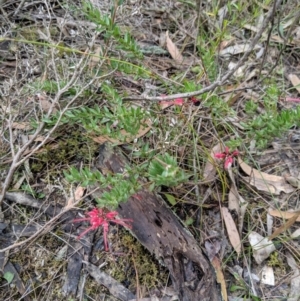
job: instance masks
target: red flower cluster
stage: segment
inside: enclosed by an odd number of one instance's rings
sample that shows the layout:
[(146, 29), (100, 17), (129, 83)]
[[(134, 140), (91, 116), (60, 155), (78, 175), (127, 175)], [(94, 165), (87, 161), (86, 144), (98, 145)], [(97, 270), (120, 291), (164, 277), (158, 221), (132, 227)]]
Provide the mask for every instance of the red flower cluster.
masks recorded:
[(122, 226), (126, 228), (131, 228), (131, 225), (127, 223), (130, 223), (134, 221), (130, 219), (116, 219), (116, 217), (118, 213), (115, 211), (105, 212), (105, 210), (100, 208), (95, 208), (85, 214), (89, 217), (72, 220), (75, 222), (89, 221), (89, 222), (91, 226), (81, 233), (77, 238), (78, 239), (79, 239), (85, 235), (85, 234), (102, 226), (103, 228), (103, 235), (104, 241), (105, 251), (108, 251), (108, 247), (107, 236), (110, 222), (121, 225)]
[(230, 152), (228, 147), (225, 147), (225, 151), (221, 153), (217, 153), (213, 156), (218, 159), (224, 159), (224, 168), (226, 169), (230, 168), (233, 162), (235, 156), (236, 158), (239, 154), (239, 151), (237, 150), (232, 151), (234, 152)]

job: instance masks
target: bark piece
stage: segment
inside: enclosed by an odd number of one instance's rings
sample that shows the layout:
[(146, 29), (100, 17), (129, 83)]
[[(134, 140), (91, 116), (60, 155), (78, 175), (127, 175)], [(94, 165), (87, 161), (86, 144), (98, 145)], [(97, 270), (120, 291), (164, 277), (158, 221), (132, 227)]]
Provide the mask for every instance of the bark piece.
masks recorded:
[[(66, 279), (62, 289), (63, 294), (66, 296), (76, 296), (78, 285), (80, 278), (80, 272), (81, 274), (83, 256), (82, 251), (82, 246), (80, 246), (80, 250), (76, 250), (78, 251), (76, 252), (73, 250), (73, 255), (71, 255), (68, 259), (67, 271), (66, 275)], [(73, 249), (73, 246), (70, 246), (68, 252), (72, 249)], [(74, 242), (77, 246), (78, 248), (78, 243)]]
[(63, 286), (62, 291), (65, 296), (76, 296), (77, 291), (83, 262), (83, 260), (89, 257), (91, 253), (92, 247), (92, 241), (94, 236), (92, 232), (91, 234), (85, 236), (82, 241), (72, 240), (69, 242), (68, 252), (67, 250), (68, 256), (68, 261), (66, 277), (65, 282)]
[[(166, 204), (154, 194), (146, 190), (142, 190), (132, 197), (125, 203), (121, 203), (117, 210), (121, 218), (133, 219), (132, 230), (133, 235), (153, 254), (159, 259), (162, 260), (169, 270), (174, 287), (178, 292), (180, 300), (185, 301), (193, 301), (197, 300), (208, 301), (215, 301), (220, 300), (220, 295), (217, 288), (215, 275), (210, 264), (194, 238), (182, 225), (174, 214)], [(110, 144), (106, 143), (100, 147), (100, 153), (96, 165), (103, 173), (110, 172), (118, 173), (123, 172), (125, 165), (129, 164), (127, 160), (118, 148), (113, 148)]]

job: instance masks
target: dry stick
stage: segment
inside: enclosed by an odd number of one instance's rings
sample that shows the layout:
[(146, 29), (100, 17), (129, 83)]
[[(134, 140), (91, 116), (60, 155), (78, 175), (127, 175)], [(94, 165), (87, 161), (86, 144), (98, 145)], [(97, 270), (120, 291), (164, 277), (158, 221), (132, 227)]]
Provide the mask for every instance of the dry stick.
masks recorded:
[[(14, 244), (10, 246), (0, 250), (0, 254), (1, 252), (5, 252), (9, 250), (23, 245), (31, 241), (38, 236), (43, 233), (48, 233), (49, 229), (51, 229), (53, 223), (57, 220), (64, 214), (72, 208), (63, 208), (63, 209), (60, 213), (50, 220), (44, 225), (34, 234), (25, 240), (15, 243)], [(74, 206), (78, 203), (80, 202), (76, 202), (75, 204), (74, 202)]]
[[(260, 65), (259, 71), (258, 73), (258, 77), (260, 77), (262, 70), (264, 64), (266, 59), (269, 47), (270, 39), (271, 38), (272, 30), (274, 26), (274, 18), (272, 18), (271, 21), (271, 27), (268, 34), (266, 42), (266, 46), (265, 48), (263, 57), (262, 62)], [(275, 7), (275, 3), (274, 1), (274, 5)]]
[[(80, 203), (83, 199), (90, 195), (91, 195), (96, 191), (98, 190), (98, 187), (93, 190), (79, 199), (74, 202), (74, 203), (70, 204), (66, 204), (66, 206), (62, 208), (61, 212), (52, 218), (46, 223), (35, 233), (31, 236), (25, 240), (19, 241), (20, 242), (15, 242), (11, 245), (5, 248), (1, 249), (0, 248), (0, 253), (3, 252), (19, 247), (27, 243), (32, 241), (35, 237), (36, 238), (43, 233), (48, 233), (48, 231), (52, 226), (53, 228), (53, 223), (59, 219), (66, 213), (71, 210), (76, 209), (76, 205)], [(23, 204), (27, 205), (30, 203), (28, 202), (26, 203), (26, 199), (22, 197), (21, 201), (19, 198), (19, 201)], [(38, 201), (35, 202), (30, 202), (33, 206), (35, 209)]]
[(21, 2), (15, 11), (13, 15), (14, 17), (18, 15), (19, 11), (21, 10), (24, 5), (26, 1), (27, 0), (22, 0)]
[(196, 55), (197, 47), (197, 41), (200, 28), (201, 14), (201, 12), (202, 0), (196, 0), (197, 13), (196, 26), (197, 26), (196, 28), (196, 32), (194, 48), (194, 55)]
[[(198, 36), (200, 28), (200, 23), (203, 22), (201, 23), (205, 22), (200, 19), (202, 19), (201, 14), (202, 0), (197, 0), (196, 2), (197, 10), (197, 14), (196, 27), (197, 25), (196, 32), (194, 50), (194, 55), (196, 56), (197, 45), (198, 41)], [(210, 84), (208, 73), (203, 59), (201, 54), (199, 57), (201, 64), (201, 66), (205, 75), (205, 83)], [(202, 46), (201, 44), (200, 46)]]
[(281, 2), (281, 0), (276, 0), (274, 6), (269, 10), (265, 19), (263, 23), (252, 41), (248, 50), (244, 54), (235, 67), (226, 73), (221, 79), (216, 81), (212, 84), (200, 90), (192, 92), (181, 93), (165, 96), (151, 97), (153, 96), (132, 96), (124, 97), (123, 100), (142, 100), (155, 101), (157, 102), (162, 101), (173, 100), (177, 98), (187, 98), (200, 95), (211, 91), (220, 86), (224, 84), (226, 80), (228, 80), (236, 71), (246, 60), (253, 50), (255, 46), (258, 42), (273, 16), (277, 8)]

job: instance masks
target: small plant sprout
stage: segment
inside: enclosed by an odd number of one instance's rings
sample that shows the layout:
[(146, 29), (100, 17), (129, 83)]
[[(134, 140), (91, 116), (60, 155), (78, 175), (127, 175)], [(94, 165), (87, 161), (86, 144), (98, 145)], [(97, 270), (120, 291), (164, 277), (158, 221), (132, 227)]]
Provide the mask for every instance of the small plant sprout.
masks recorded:
[(78, 236), (77, 239), (79, 239), (89, 232), (97, 229), (102, 226), (103, 228), (103, 234), (105, 251), (108, 251), (108, 243), (107, 236), (109, 227), (109, 223), (113, 223), (118, 224), (126, 228), (131, 229), (131, 225), (129, 224), (133, 222), (133, 220), (129, 219), (117, 219), (116, 217), (118, 213), (115, 211), (110, 211), (106, 212), (105, 209), (101, 208), (94, 208), (94, 209), (86, 213), (87, 217), (86, 218), (74, 219), (73, 222), (76, 222), (89, 221), (89, 222), (91, 226), (89, 227)]
[(225, 147), (225, 151), (221, 153), (217, 153), (213, 156), (218, 159), (223, 159), (224, 161), (224, 167), (225, 169), (229, 169), (232, 165), (235, 156), (236, 158), (239, 154), (239, 151), (237, 150), (235, 150), (231, 152), (228, 147)]

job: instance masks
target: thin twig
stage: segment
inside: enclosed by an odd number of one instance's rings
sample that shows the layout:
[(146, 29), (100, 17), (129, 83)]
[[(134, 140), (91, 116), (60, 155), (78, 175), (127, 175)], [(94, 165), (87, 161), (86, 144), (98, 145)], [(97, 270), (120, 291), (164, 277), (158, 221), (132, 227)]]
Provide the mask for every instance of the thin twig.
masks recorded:
[(21, 2), (15, 11), (13, 15), (14, 17), (18, 15), (19, 11), (21, 10), (24, 5), (24, 4), (26, 1), (27, 0), (22, 0)]
[[(41, 234), (46, 233), (48, 233), (54, 226), (54, 222), (58, 220), (66, 213), (71, 210), (75, 210), (76, 209), (76, 205), (80, 203), (83, 199), (90, 195), (92, 195), (95, 191), (99, 189), (98, 187), (93, 190), (79, 199), (77, 200), (72, 204), (66, 204), (66, 206), (62, 208), (61, 212), (52, 218), (46, 223), (35, 233), (28, 238), (22, 241), (16, 242), (9, 246), (0, 250), (0, 253), (3, 252), (19, 247), (30, 242), (34, 239), (38, 238)], [(26, 198), (17, 198), (13, 197), (15, 202), (23, 204), (32, 206), (33, 208), (37, 208), (38, 206), (39, 201), (35, 200), (31, 197), (29, 201), (26, 201)]]
[[(261, 62), (258, 74), (258, 77), (260, 77), (262, 70), (263, 67), (266, 60), (267, 55), (270, 43), (270, 39), (271, 39), (272, 32), (274, 25), (274, 14), (273, 17), (271, 20), (271, 27), (268, 33), (267, 39), (266, 42), (265, 50), (263, 56), (262, 62)], [(275, 3), (274, 1), (274, 5), (275, 7)], [(278, 23), (280, 20), (279, 18)], [(275, 9), (274, 12), (275, 14)]]
[[(14, 173), (18, 166), (20, 166), (25, 160), (29, 158), (29, 156), (27, 156), (22, 159), (20, 159), (23, 154), (34, 141), (44, 128), (45, 124), (43, 121), (37, 128), (35, 132), (31, 137), (16, 153), (13, 157), (12, 163), (6, 177), (5, 181), (2, 186), (2, 190), (0, 194), (0, 206), (4, 198), (5, 194), (11, 182)], [(60, 99), (63, 94), (75, 83), (80, 73), (83, 69), (81, 67), (85, 59), (85, 56), (83, 56), (77, 65), (76, 70), (66, 86), (59, 90), (54, 99), (47, 113), (46, 118), (49, 118), (56, 104)], [(47, 136), (33, 151), (35, 151), (42, 147), (46, 142), (50, 136), (55, 130), (58, 126), (60, 119), (59, 119), (55, 126), (50, 130)], [(67, 107), (73, 102), (75, 101), (78, 96), (78, 92), (70, 102)], [(12, 139), (12, 137), (9, 138)]]

